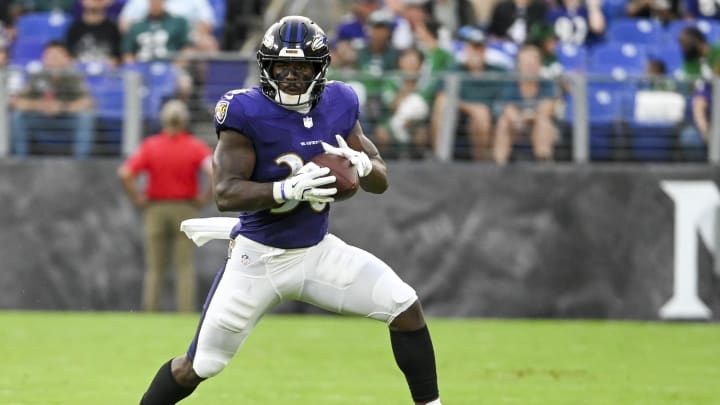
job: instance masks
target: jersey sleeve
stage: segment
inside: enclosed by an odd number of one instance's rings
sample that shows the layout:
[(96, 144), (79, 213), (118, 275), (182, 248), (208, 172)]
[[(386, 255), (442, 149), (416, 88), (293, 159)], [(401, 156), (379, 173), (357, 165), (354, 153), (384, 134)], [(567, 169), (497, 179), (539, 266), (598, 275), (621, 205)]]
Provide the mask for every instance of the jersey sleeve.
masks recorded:
[(231, 91), (225, 94), (217, 103), (215, 109), (214, 120), (216, 132), (219, 136), (220, 132), (225, 129), (231, 129), (243, 133), (247, 133), (247, 121), (244, 107), (239, 97)]
[(354, 127), (359, 118), (360, 110), (359, 99), (354, 89), (349, 85), (338, 81), (339, 97), (343, 105), (346, 105), (346, 112), (348, 119), (348, 131)]
[(144, 170), (146, 170), (148, 166), (147, 152), (148, 144), (148, 140), (143, 141), (135, 152), (129, 156), (127, 160), (123, 163), (123, 167), (127, 170), (134, 175), (136, 175)]

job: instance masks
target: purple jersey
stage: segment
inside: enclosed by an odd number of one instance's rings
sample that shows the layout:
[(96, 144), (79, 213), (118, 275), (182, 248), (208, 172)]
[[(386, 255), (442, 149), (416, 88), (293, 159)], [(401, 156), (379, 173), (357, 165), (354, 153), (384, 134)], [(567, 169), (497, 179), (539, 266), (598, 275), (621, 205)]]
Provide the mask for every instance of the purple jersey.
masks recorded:
[[(335, 135), (340, 134), (346, 139), (358, 120), (359, 106), (357, 97), (351, 87), (343, 83), (330, 81), (327, 85), (317, 105), (309, 112), (305, 114), (286, 109), (267, 98), (258, 87), (227, 92), (217, 103), (215, 118), (216, 132), (227, 129), (238, 131), (250, 139), (254, 145), (256, 161), (251, 180), (258, 182), (269, 182), (281, 180), (288, 177), (314, 156), (323, 152), (321, 141), (336, 145)], [(294, 248), (307, 247), (317, 243), (327, 234), (329, 210), (328, 204), (302, 202), (291, 200), (275, 208), (241, 213), (240, 220), (231, 233), (231, 238), (241, 235), (260, 243), (279, 248)]]

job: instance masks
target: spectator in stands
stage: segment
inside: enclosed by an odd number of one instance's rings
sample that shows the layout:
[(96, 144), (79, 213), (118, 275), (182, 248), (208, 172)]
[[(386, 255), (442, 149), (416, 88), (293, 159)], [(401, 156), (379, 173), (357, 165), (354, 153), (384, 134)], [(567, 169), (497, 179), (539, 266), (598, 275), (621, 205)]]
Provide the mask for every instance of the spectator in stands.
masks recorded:
[(240, 50), (248, 39), (253, 29), (262, 29), (264, 23), (263, 16), (269, 0), (226, 0), (226, 7), (222, 32), (222, 39), (221, 50), (230, 51)]
[(382, 4), (381, 0), (353, 0), (350, 13), (344, 16), (336, 28), (336, 41), (349, 41), (352, 46), (356, 49), (365, 46), (367, 40), (366, 29), (369, 15), (373, 12), (379, 9)]
[(657, 19), (664, 23), (677, 19), (680, 15), (680, 0), (629, 0), (626, 9), (626, 14), (631, 17), (638, 18), (650, 18)]
[(498, 99), (504, 104), (496, 128), (493, 151), (493, 155), (496, 162), (504, 165), (509, 161), (514, 143), (524, 138), (530, 140), (534, 157), (539, 161), (548, 161), (553, 159), (554, 146), (558, 138), (558, 131), (554, 124), (553, 119), (557, 98), (556, 87), (553, 81), (542, 79), (540, 75), (542, 64), (542, 56), (540, 51), (535, 45), (524, 45), (519, 51), (517, 57), (517, 65), (518, 81), (505, 86)]
[(402, 0), (397, 11), (398, 17), (393, 31), (392, 42), (394, 47), (399, 50), (406, 49), (415, 46), (414, 28), (420, 23), (431, 16), (430, 0)]
[(646, 65), (645, 74), (647, 85), (645, 86), (647, 90), (660, 91), (677, 91), (677, 83), (673, 78), (668, 77), (666, 64), (661, 60), (654, 58), (649, 58)]
[[(690, 160), (707, 160), (707, 154), (706, 149), (709, 142), (711, 128), (712, 96), (712, 87), (708, 82), (702, 81), (697, 81), (694, 93), (690, 99), (690, 116), (688, 122), (682, 129), (680, 133), (680, 144), (682, 152), (684, 158)], [(720, 74), (717, 70), (718, 65), (716, 65), (716, 74)]]
[(362, 124), (368, 134), (372, 134), (376, 125), (387, 113), (382, 102), (381, 95), (383, 84), (387, 79), (384, 75), (397, 69), (398, 51), (392, 44), (391, 39), (394, 20), (394, 15), (387, 10), (380, 9), (374, 12), (368, 18), (368, 43), (357, 51), (356, 68), (360, 74), (359, 78), (365, 94), (365, 103), (361, 105)]
[(700, 0), (684, 0), (683, 3), (684, 16), (694, 19), (701, 19), (720, 20), (720, 4), (714, 1)]
[(121, 36), (117, 24), (108, 17), (107, 10), (111, 3), (111, 0), (82, 0), (83, 10), (81, 16), (70, 25), (66, 37), (66, 43), (70, 52), (77, 61), (84, 64), (94, 64), (115, 66), (119, 64), (121, 55), (120, 50)]
[(450, 33), (455, 32), (462, 26), (471, 25), (477, 25), (478, 21), (477, 14), (473, 2), (469, 0), (432, 0), (430, 3), (430, 17), (435, 20)]
[(545, 22), (548, 8), (546, 2), (542, 0), (503, 0), (497, 4), (493, 10), (491, 20), (487, 30), (489, 35), (497, 39), (514, 41), (518, 45), (525, 42), (528, 32), (537, 24), (541, 24)]
[(8, 43), (13, 39), (14, 31), (15, 19), (19, 10), (17, 8), (13, 3), (13, 1), (2, 1), (0, 4), (0, 33)]
[[(540, 76), (544, 78), (557, 78), (562, 74), (564, 69), (558, 60), (556, 49), (559, 43), (558, 37), (553, 27), (547, 24), (536, 24), (528, 35), (527, 44), (535, 45), (540, 50), (542, 58), (542, 66)], [(517, 60), (517, 53), (515, 57)]]
[[(159, 311), (165, 273), (171, 260), (177, 275), (175, 282), (175, 295), (177, 310), (184, 312), (196, 311), (196, 276), (194, 266), (194, 244), (180, 230), (180, 223), (186, 219), (197, 217), (199, 208), (204, 206), (212, 199), (212, 182), (208, 180), (206, 189), (202, 192), (197, 174), (203, 172), (212, 179), (211, 150), (207, 145), (187, 131), (189, 111), (181, 100), (171, 100), (164, 105), (161, 112), (162, 131), (145, 139), (134, 153), (119, 168), (118, 173), (128, 197), (134, 205), (144, 211), (145, 254), (147, 267), (144, 280), (142, 308), (146, 311)], [(137, 178), (141, 175), (147, 175), (146, 189), (142, 192), (137, 189)]]
[(150, 8), (146, 18), (132, 24), (128, 30), (123, 36), (123, 59), (125, 63), (132, 63), (136, 61), (144, 62), (156, 59), (164, 59), (172, 57), (191, 48), (192, 44), (190, 38), (190, 28), (186, 19), (169, 14), (164, 7), (166, 0), (149, 0)]
[[(109, 4), (106, 10), (106, 13), (109, 19), (114, 22), (117, 23), (118, 18), (121, 11), (125, 5), (127, 0), (107, 0)], [(73, 5), (72, 15), (74, 19), (81, 19), (85, 6), (83, 4), (84, 0), (75, 0), (74, 7)]]
[[(467, 130), (459, 134), (465, 134), (470, 145), (469, 156), (458, 157), (482, 160), (490, 157), (490, 146), (492, 142), (492, 116), (490, 106), (497, 98), (502, 87), (496, 77), (483, 77), (483, 74), (497, 73), (503, 70), (486, 63), (485, 57), (486, 45), (486, 37), (482, 30), (476, 28), (463, 30), (460, 38), (463, 42), (462, 62), (454, 67), (453, 70), (464, 75), (460, 82), (459, 89), (459, 103), (458, 107), (462, 123), (467, 121)], [(437, 150), (439, 139), (440, 123), (447, 119), (444, 115), (448, 98), (444, 82), (438, 90), (432, 110), (431, 127), (432, 146)]]
[(37, 134), (42, 133), (47, 137), (52, 137), (59, 142), (71, 140), (73, 144), (73, 153), (76, 158), (85, 158), (90, 155), (93, 142), (94, 122), (93, 103), (82, 74), (74, 66), (74, 61), (62, 41), (51, 41), (45, 47), (42, 57), (42, 69), (30, 75), (26, 87), (18, 94), (10, 98), (10, 105), (12, 109), (12, 142), (15, 156), (26, 157), (30, 151), (30, 143)]
[(429, 104), (422, 95), (420, 85), (421, 73), (424, 57), (421, 51), (416, 48), (409, 48), (401, 52), (398, 63), (399, 69), (399, 77), (395, 80), (386, 82), (382, 92), (383, 103), (388, 106), (390, 116), (384, 120), (383, 125), (377, 126), (375, 133), (375, 142), (383, 155), (388, 157), (397, 155), (422, 156), (426, 149), (429, 139), (425, 122), (429, 116)]
[(602, 0), (559, 0), (557, 5), (550, 8), (547, 17), (547, 21), (553, 26), (555, 34), (560, 42), (578, 45), (592, 46), (604, 40), (604, 36), (607, 24), (602, 8)]
[(712, 68), (720, 58), (720, 46), (713, 46), (709, 44), (704, 34), (696, 26), (687, 26), (680, 32), (678, 40), (683, 53), (683, 72), (687, 78), (692, 79), (701, 78), (709, 81), (714, 73)]
[[(216, 39), (214, 33), (217, 23), (213, 9), (208, 0), (166, 0), (162, 2), (164, 10), (169, 14), (174, 16), (183, 18), (188, 22), (191, 36), (191, 40), (196, 50), (210, 52), (217, 51), (219, 47)], [(119, 17), (118, 25), (123, 32), (128, 31), (133, 24), (140, 22), (148, 18), (152, 12), (152, 8), (157, 8), (157, 0), (128, 0)]]

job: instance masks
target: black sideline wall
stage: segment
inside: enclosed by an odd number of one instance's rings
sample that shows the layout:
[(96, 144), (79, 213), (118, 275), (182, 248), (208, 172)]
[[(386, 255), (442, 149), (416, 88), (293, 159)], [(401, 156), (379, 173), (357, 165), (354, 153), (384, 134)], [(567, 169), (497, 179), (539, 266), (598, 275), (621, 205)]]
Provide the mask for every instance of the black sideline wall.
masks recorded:
[[(353, 244), (366, 249), (388, 262), (403, 278), (416, 288), (431, 316), (536, 317), (570, 317), (632, 319), (658, 319), (658, 309), (671, 297), (673, 285), (673, 201), (658, 187), (661, 179), (720, 180), (720, 169), (698, 165), (519, 165), (500, 168), (490, 164), (390, 163), (391, 188), (383, 197), (362, 193), (332, 207), (331, 231)], [(115, 174), (119, 160), (81, 161), (45, 159), (20, 162), (0, 161), (0, 309), (115, 310), (138, 310), (143, 266), (141, 214), (130, 205)], [(699, 296), (713, 312), (713, 319), (720, 319), (720, 279), (713, 271), (713, 259), (707, 248), (699, 244)], [(225, 242), (214, 241), (197, 250), (196, 260), (199, 272), (199, 303), (224, 259)], [(315, 311), (301, 304), (284, 304), (277, 311)], [(169, 272), (165, 308), (172, 309), (171, 291), (172, 276)], [(204, 216), (224, 216), (212, 208), (205, 209)]]

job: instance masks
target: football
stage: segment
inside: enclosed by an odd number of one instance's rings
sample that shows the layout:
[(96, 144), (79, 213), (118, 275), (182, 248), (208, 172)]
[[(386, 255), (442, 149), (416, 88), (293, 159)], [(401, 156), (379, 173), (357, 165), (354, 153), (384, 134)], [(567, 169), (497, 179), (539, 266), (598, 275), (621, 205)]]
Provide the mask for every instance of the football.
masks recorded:
[(359, 177), (356, 169), (349, 160), (341, 156), (325, 153), (321, 153), (312, 158), (312, 162), (322, 167), (326, 167), (330, 168), (330, 175), (334, 175), (336, 179), (335, 183), (332, 183), (324, 187), (337, 187), (337, 193), (333, 196), (336, 201), (340, 201), (345, 200), (353, 196), (357, 191), (359, 187)]

